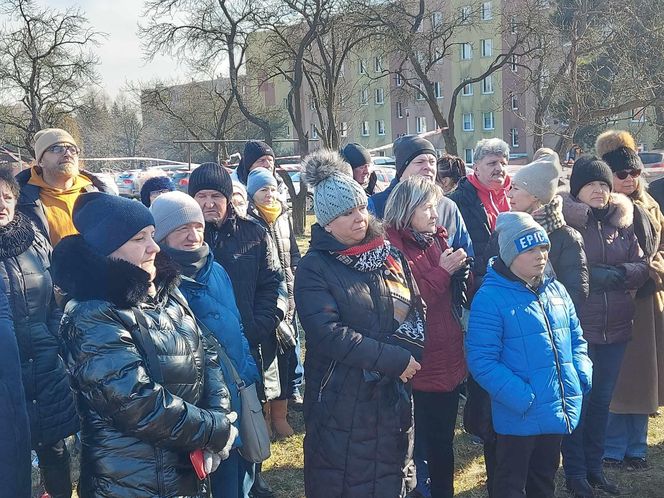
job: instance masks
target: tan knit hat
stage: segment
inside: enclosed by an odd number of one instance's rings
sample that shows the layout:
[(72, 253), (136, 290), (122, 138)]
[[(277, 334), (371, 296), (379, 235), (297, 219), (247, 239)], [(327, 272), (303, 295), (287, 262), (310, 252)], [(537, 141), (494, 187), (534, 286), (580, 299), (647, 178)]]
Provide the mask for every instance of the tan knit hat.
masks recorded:
[(35, 136), (35, 156), (38, 162), (46, 150), (46, 149), (53, 145), (60, 143), (66, 143), (74, 145), (77, 145), (73, 137), (65, 130), (57, 128), (49, 128), (47, 129), (43, 129), (37, 132)]

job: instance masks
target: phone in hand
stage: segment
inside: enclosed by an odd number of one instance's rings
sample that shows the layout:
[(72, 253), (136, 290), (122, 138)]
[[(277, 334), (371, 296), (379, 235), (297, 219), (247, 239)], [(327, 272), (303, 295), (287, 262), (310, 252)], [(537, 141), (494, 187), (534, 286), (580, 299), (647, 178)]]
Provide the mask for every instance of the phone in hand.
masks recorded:
[(190, 452), (190, 460), (194, 469), (199, 480), (204, 480), (208, 475), (205, 470), (204, 459), (204, 454), (202, 449), (197, 449)]

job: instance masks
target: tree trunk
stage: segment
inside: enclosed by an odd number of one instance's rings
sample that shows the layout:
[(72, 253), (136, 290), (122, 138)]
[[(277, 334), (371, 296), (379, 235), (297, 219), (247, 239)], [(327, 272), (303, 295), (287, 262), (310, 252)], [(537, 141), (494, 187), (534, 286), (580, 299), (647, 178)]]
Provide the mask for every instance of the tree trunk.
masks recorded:
[(664, 149), (664, 106), (659, 105), (655, 107), (655, 115), (656, 117), (654, 125), (657, 132), (657, 138), (654, 145), (655, 149)]

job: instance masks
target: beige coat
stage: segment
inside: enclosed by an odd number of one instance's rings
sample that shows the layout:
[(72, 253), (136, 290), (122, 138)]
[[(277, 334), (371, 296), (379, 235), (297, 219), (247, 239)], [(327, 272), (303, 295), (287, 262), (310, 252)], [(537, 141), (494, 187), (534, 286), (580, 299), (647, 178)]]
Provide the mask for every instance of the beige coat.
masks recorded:
[(659, 406), (664, 405), (664, 245), (662, 241), (662, 230), (664, 226), (664, 217), (657, 203), (648, 193), (641, 190), (634, 196), (634, 202), (645, 210), (654, 228), (656, 239), (655, 246), (659, 248), (650, 258), (650, 275), (655, 282), (657, 290), (653, 295), (635, 299), (636, 310), (633, 327), (633, 337), (627, 347), (610, 407), (611, 412), (621, 414), (650, 414), (656, 412)]

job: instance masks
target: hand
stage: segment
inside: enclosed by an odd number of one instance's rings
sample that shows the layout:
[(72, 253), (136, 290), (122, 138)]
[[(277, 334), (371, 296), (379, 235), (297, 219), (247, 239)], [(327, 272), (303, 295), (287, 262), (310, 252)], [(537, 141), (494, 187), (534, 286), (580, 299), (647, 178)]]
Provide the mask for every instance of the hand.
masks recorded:
[(463, 248), (455, 250), (448, 248), (441, 255), (439, 259), (439, 266), (445, 270), (451, 275), (466, 265), (467, 254)]
[(212, 452), (206, 449), (204, 451), (204, 467), (205, 471), (208, 475), (216, 470), (220, 464), (222, 460), (219, 454)]
[(218, 454), (221, 460), (225, 460), (229, 457), (233, 444), (239, 433), (239, 431), (233, 424), (237, 419), (237, 412), (230, 412), (226, 415), (231, 425), (230, 426), (229, 437), (225, 446)]
[(421, 366), (411, 355), (408, 366), (406, 368), (400, 376), (401, 382), (407, 383), (415, 374), (415, 373), (421, 369)]
[(590, 281), (591, 291), (602, 292), (624, 288), (625, 284), (625, 274), (622, 268), (606, 265), (597, 265), (589, 267), (590, 277)]

